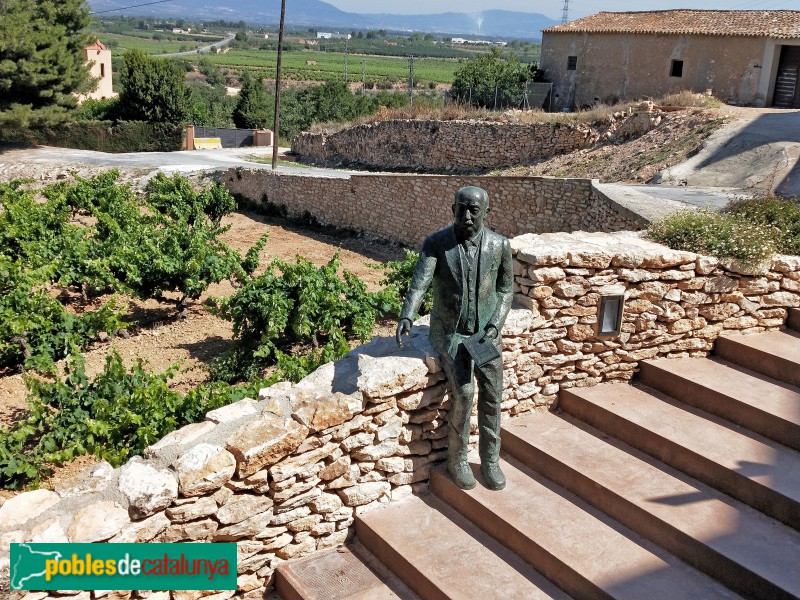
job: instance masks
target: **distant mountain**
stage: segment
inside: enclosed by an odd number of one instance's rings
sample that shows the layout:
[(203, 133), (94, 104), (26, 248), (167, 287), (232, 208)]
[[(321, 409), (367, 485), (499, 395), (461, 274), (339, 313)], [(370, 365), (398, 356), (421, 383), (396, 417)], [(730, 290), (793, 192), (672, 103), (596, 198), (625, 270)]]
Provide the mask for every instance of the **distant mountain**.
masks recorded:
[[(540, 14), (495, 10), (467, 14), (451, 12), (425, 15), (370, 14), (347, 13), (321, 0), (291, 0), (286, 6), (286, 24), (292, 26), (311, 26), (344, 30), (365, 29), (410, 30), (424, 32), (446, 33), (463, 36), (474, 35), (537, 39), (541, 38), (541, 29), (555, 25), (559, 22)], [(167, 2), (116, 11), (107, 15), (141, 15), (198, 20), (213, 20), (220, 19), (236, 21), (243, 20), (252, 24), (276, 24), (280, 17), (280, 0), (240, 0), (225, 2), (218, 0), (175, 0)], [(92, 10), (97, 12), (130, 6), (130, 0), (88, 0)]]

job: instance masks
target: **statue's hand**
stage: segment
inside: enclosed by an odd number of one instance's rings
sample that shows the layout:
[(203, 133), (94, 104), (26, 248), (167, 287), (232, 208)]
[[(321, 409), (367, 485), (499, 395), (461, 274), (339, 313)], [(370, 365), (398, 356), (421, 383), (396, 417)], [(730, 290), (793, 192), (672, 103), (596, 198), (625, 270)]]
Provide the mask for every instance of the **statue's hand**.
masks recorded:
[(411, 321), (406, 318), (401, 318), (398, 322), (396, 333), (396, 341), (398, 346), (402, 348), (403, 347), (402, 338), (403, 335), (410, 335), (411, 329)]
[(484, 337), (493, 340), (497, 338), (499, 334), (498, 330), (494, 325), (488, 324), (485, 328), (485, 333)]

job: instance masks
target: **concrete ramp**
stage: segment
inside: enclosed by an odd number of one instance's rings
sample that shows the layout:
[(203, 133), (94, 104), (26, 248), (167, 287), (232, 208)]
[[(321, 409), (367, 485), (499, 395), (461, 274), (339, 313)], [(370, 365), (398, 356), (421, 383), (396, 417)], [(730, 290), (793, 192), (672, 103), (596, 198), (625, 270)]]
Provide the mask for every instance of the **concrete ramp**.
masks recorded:
[(762, 190), (785, 197), (800, 196), (800, 110), (776, 110), (771, 112), (760, 111), (756, 116), (735, 121), (718, 129), (706, 141), (700, 152), (685, 162), (665, 170), (654, 178), (653, 183), (674, 186), (737, 188)]

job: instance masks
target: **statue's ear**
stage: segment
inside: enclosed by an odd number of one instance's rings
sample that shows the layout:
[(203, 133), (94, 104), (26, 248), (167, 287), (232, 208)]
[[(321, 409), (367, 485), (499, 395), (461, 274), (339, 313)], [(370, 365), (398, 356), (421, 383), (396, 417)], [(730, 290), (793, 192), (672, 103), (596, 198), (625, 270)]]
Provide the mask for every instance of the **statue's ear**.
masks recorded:
[(490, 206), (487, 205), (485, 211), (484, 215), (488, 215), (488, 214), (490, 211)]
[(456, 203), (453, 203), (451, 207), (451, 210), (454, 217), (456, 216)]

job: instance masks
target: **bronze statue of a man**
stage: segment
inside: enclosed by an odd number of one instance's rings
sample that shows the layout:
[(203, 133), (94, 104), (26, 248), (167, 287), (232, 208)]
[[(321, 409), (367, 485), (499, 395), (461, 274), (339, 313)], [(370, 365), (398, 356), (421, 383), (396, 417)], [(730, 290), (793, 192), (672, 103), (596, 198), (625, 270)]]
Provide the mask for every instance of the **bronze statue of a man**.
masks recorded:
[(397, 343), (402, 346), (401, 335), (410, 333), (412, 317), (416, 315), (426, 290), (433, 284), (433, 305), (430, 316), (430, 343), (438, 353), (450, 384), (452, 404), (449, 412), (448, 455), (447, 467), (455, 483), (464, 490), (473, 488), (476, 482), (467, 460), (470, 420), (474, 394), (473, 373), (478, 384), (479, 451), (483, 476), (491, 489), (499, 490), (505, 488), (505, 478), (499, 467), (501, 402), (503, 384), (502, 341), (500, 333), (510, 308), (513, 294), (513, 271), (511, 249), (507, 239), (484, 227), (483, 222), (489, 210), (488, 194), (480, 187), (468, 186), (457, 190), (452, 208), (455, 224), (426, 237), (397, 326)]

